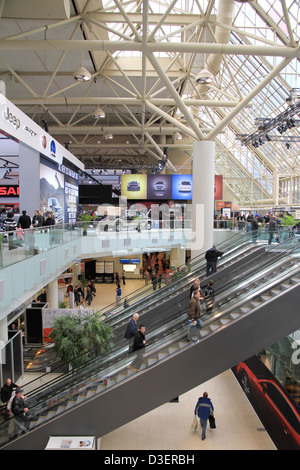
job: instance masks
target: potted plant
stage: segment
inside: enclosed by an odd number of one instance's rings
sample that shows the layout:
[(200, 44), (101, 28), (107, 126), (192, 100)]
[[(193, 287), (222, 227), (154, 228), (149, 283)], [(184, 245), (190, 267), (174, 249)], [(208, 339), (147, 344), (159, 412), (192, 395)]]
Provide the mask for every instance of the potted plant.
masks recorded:
[(83, 236), (86, 236), (87, 234), (87, 229), (89, 225), (89, 223), (93, 220), (93, 216), (89, 214), (82, 214), (79, 218), (79, 220), (83, 222)]
[(55, 318), (53, 329), (49, 336), (54, 345), (54, 349), (58, 358), (74, 367), (80, 366), (90, 359), (109, 350), (113, 343), (113, 338), (114, 334), (112, 328), (103, 321), (103, 317), (99, 311), (93, 314), (88, 313), (86, 314), (73, 315), (69, 314)]

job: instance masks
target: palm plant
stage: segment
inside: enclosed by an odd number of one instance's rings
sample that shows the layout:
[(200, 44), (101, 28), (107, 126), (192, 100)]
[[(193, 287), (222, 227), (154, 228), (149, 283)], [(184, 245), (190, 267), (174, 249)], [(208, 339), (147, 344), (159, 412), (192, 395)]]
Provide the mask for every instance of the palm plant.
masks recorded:
[(54, 344), (54, 348), (58, 358), (74, 367), (80, 366), (87, 361), (92, 358), (107, 351), (112, 347), (114, 334), (112, 328), (105, 323), (102, 318), (99, 311), (93, 314), (87, 313), (88, 314), (74, 315), (68, 314), (55, 318), (53, 329), (49, 336)]

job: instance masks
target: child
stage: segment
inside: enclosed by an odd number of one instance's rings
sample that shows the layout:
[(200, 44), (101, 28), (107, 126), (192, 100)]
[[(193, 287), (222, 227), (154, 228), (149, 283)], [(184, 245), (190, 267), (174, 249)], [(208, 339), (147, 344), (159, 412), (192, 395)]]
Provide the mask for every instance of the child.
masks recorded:
[(18, 226), (16, 230), (16, 235), (18, 240), (23, 241), (24, 239), (24, 232), (21, 227), (21, 224), (18, 224)]
[(214, 280), (210, 280), (207, 285), (204, 292), (205, 296), (204, 296), (206, 303), (206, 313), (211, 312), (214, 306), (215, 296)]

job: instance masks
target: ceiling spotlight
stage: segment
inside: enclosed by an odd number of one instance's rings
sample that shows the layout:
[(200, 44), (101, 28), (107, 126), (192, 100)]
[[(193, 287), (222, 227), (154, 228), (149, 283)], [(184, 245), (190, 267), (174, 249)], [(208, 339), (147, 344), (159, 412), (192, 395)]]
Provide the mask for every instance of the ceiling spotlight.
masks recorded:
[(90, 73), (85, 67), (81, 66), (80, 67), (74, 74), (74, 79), (79, 82), (83, 82), (88, 81), (91, 79), (91, 75)]
[(103, 118), (105, 117), (105, 113), (99, 106), (94, 112), (93, 114), (94, 118)]
[(175, 132), (172, 137), (174, 141), (175, 140), (180, 140), (182, 139), (182, 135), (178, 132)]
[(202, 69), (196, 77), (196, 82), (200, 85), (213, 83), (213, 74), (206, 69)]
[(103, 137), (108, 140), (113, 139), (113, 135), (112, 134), (107, 132), (107, 133), (104, 134)]

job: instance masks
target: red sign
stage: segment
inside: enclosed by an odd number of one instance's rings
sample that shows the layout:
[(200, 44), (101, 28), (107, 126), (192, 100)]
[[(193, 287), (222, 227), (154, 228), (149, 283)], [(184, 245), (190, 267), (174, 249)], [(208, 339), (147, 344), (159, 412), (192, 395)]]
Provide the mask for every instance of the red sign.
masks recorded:
[(0, 188), (0, 197), (19, 197), (19, 186), (17, 185), (1, 185)]

